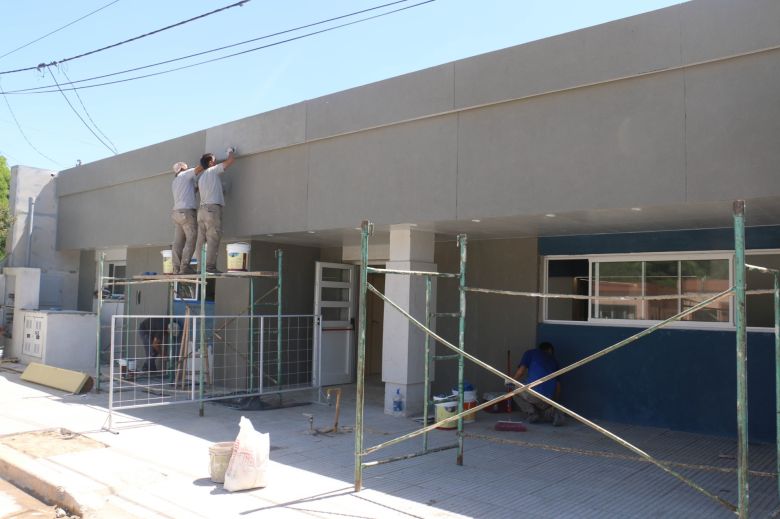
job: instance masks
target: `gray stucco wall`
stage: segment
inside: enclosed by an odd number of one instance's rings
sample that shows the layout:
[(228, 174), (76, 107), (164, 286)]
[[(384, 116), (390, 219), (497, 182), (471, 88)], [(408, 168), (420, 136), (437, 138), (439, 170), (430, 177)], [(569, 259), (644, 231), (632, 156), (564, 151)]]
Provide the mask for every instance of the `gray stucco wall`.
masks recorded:
[[(476, 293), (467, 294), (465, 350), (502, 372), (506, 371), (507, 351), (510, 351), (511, 365), (515, 367), (524, 351), (535, 346), (538, 305), (536, 299), (521, 297)], [(523, 291), (537, 291), (538, 256), (536, 239), (512, 239), (473, 241), (468, 242), (467, 285), (473, 287)], [(466, 360), (464, 378), (476, 386), (479, 393), (503, 390), (503, 381)], [(458, 310), (459, 299), (456, 280), (439, 280), (437, 286), (437, 312), (453, 312)], [(447, 393), (457, 382), (457, 361), (439, 361), (435, 369), (434, 393)], [(440, 272), (458, 272), (459, 250), (453, 241), (436, 244), (435, 261)], [(458, 320), (452, 318), (438, 318), (436, 328), (446, 339), (457, 345)], [(437, 352), (442, 355), (452, 352), (439, 344)]]
[[(284, 245), (255, 241), (251, 241), (250, 269), (254, 271), (277, 271), (276, 249), (281, 249), (283, 253), (283, 301), (282, 314), (311, 314), (313, 310), (315, 262), (319, 260), (320, 252), (318, 248)], [(239, 279), (221, 279), (217, 281), (215, 311), (216, 315), (233, 315), (245, 312), (249, 304), (249, 281), (245, 278)], [(257, 299), (276, 284), (276, 278), (263, 278), (255, 279), (254, 294)], [(257, 307), (257, 314), (269, 314), (277, 312), (275, 307)], [(217, 264), (224, 270), (226, 259), (223, 243)], [(263, 302), (275, 302), (277, 296), (273, 293)]]
[(241, 157), (226, 175), (231, 181), (224, 223), (228, 238), (249, 238), (269, 233), (353, 227), (363, 218), (382, 224), (532, 215), (552, 211), (675, 204), (780, 195), (780, 184), (773, 181), (780, 152), (780, 107), (773, 94), (780, 89), (780, 50), (764, 50), (780, 44), (780, 3), (772, 0), (699, 0), (650, 13), (447, 64), (272, 111), (63, 172), (59, 181), (60, 210), (59, 247), (67, 249), (167, 243), (170, 239), (170, 164), (179, 159), (194, 162), (206, 149), (221, 154), (227, 144), (238, 144)]

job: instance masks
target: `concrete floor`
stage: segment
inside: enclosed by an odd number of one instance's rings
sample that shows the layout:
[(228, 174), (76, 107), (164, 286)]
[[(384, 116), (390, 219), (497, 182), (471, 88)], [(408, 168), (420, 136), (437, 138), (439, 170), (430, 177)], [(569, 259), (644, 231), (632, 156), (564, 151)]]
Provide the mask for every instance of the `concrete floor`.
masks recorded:
[[(212, 402), (205, 406), (205, 417), (199, 417), (196, 403), (130, 410), (113, 414), (113, 434), (100, 429), (106, 424), (107, 394), (70, 395), (22, 382), (13, 370), (0, 371), (0, 436), (63, 427), (98, 441), (101, 446), (34, 458), (0, 444), (0, 467), (15, 466), (49, 484), (63, 486), (90, 517), (318, 517), (403, 518), (426, 517), (533, 518), (589, 517), (608, 518), (647, 517), (730, 518), (734, 513), (599, 434), (570, 420), (565, 427), (530, 424), (526, 432), (495, 432), (495, 420), (520, 419), (519, 415), (481, 413), (465, 430), (464, 465), (457, 466), (455, 449), (364, 469), (364, 490), (354, 493), (354, 436), (350, 434), (311, 434), (305, 413), (313, 415), (315, 428), (332, 427), (334, 408), (317, 403), (262, 411), (240, 411)], [(731, 503), (737, 502), (735, 440), (617, 424), (602, 424), (661, 460), (673, 463), (672, 468)], [(234, 440), (240, 416), (250, 417), (256, 429), (272, 435), (268, 487), (230, 494), (209, 479), (208, 448), (214, 442)], [(778, 508), (774, 445), (750, 444), (750, 517), (772, 517)], [(420, 427), (415, 421), (383, 414), (381, 385), (371, 385), (367, 391), (364, 446), (372, 446)], [(354, 426), (354, 386), (344, 386), (340, 425)], [(381, 450), (375, 459), (421, 451), (421, 437)], [(456, 442), (456, 432), (436, 430), (429, 435), (431, 448)], [(284, 404), (311, 402), (317, 395), (302, 393), (283, 397)]]

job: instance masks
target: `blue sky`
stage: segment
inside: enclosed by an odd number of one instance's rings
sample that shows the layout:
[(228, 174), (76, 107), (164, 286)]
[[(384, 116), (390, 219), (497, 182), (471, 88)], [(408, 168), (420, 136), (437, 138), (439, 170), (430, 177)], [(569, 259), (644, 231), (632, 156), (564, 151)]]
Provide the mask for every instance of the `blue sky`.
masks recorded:
[[(437, 0), (393, 14), (227, 59), (145, 79), (79, 90), (80, 99), (66, 91), (69, 101), (81, 116), (108, 145), (101, 144), (77, 117), (60, 92), (0, 96), (0, 152), (10, 163), (60, 170), (113, 155), (111, 146), (121, 153), (279, 107), (424, 68), (677, 4), (678, 0)], [(236, 43), (384, 4), (394, 0), (355, 1), (349, 0), (252, 0), (241, 7), (235, 7), (173, 29), (48, 69), (0, 75), (0, 89), (10, 91), (52, 85), (54, 79), (66, 88), (68, 82), (124, 70)], [(62, 60), (130, 38), (233, 4), (238, 0), (85, 0), (76, 1), (26, 0), (4, 10), (1, 56), (102, 7), (107, 7), (43, 39), (0, 58), (0, 72)], [(425, 0), (410, 0), (364, 14), (203, 56), (102, 80), (107, 81), (166, 70), (415, 4)], [(31, 145), (25, 140), (7, 106), (6, 99)]]

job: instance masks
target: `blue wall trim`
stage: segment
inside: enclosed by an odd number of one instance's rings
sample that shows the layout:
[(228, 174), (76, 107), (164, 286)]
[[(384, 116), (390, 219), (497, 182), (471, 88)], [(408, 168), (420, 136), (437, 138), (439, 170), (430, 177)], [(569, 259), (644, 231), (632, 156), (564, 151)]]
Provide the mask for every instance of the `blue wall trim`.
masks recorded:
[[(723, 436), (736, 436), (736, 368), (734, 331), (715, 331), (663, 329), (562, 376), (562, 402), (567, 406), (589, 418)], [(772, 333), (748, 333), (748, 379), (749, 433), (752, 441), (775, 442), (774, 369), (774, 338)], [(561, 366), (565, 366), (615, 343), (639, 331), (635, 328), (540, 323), (537, 330), (538, 342), (551, 341)]]
[[(539, 255), (615, 254), (626, 253), (679, 251), (728, 250), (734, 248), (733, 228), (713, 229), (631, 233), (585, 235), (538, 238)], [(780, 226), (766, 226), (746, 228), (746, 248), (753, 249), (780, 248)]]

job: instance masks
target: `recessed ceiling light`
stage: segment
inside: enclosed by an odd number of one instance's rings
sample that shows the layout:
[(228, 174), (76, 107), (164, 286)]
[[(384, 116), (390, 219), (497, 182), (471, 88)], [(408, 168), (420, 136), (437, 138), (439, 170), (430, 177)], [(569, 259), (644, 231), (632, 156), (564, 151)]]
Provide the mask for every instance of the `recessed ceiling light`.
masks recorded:
[(315, 231), (310, 230), (306, 232), (309, 234), (315, 234)]
[(415, 223), (410, 223), (409, 226), (412, 227), (416, 227), (419, 225)]
[(481, 221), (481, 219), (471, 219), (472, 222), (476, 223), (480, 223)]
[(642, 208), (640, 207), (633, 207), (632, 206), (631, 211), (639, 212), (642, 211)]
[(272, 237), (275, 235), (271, 234), (266, 234), (267, 237)]
[(545, 217), (551, 218), (555, 218), (557, 215), (553, 213), (548, 213), (544, 215), (546, 216)]

